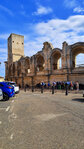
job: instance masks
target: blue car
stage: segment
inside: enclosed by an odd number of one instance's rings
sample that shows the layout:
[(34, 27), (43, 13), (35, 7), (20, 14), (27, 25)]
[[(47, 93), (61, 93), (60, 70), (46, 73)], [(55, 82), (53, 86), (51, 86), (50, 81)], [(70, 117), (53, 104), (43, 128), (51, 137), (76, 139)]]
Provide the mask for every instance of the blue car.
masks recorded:
[(3, 99), (8, 100), (9, 98), (14, 96), (15, 94), (14, 87), (10, 85), (6, 85), (8, 84), (5, 82), (0, 82), (0, 89), (2, 90), (3, 94)]

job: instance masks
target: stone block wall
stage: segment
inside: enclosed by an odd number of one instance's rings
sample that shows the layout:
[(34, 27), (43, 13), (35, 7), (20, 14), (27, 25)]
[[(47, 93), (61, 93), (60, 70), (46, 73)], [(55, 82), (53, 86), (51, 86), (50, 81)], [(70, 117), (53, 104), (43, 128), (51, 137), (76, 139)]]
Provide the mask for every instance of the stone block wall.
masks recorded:
[[(13, 34), (11, 34), (8, 39), (8, 60), (6, 63), (6, 68), (5, 66), (6, 72), (6, 79), (8, 80), (12, 80), (16, 82), (22, 86), (26, 84), (31, 85), (29, 86), (35, 85), (42, 82), (43, 81), (46, 83), (50, 82), (51, 83), (54, 81), (79, 81), (79, 83), (83, 83), (84, 85), (84, 67), (75, 68), (75, 59), (76, 55), (80, 53), (84, 53), (84, 42), (79, 42), (72, 45), (68, 45), (68, 43), (64, 42), (62, 46), (62, 49), (57, 48), (53, 48), (52, 44), (48, 42), (44, 42), (43, 45), (42, 51), (37, 52), (36, 54), (30, 57), (25, 57), (24, 54), (24, 36)], [(58, 66), (59, 64), (59, 59), (61, 59), (61, 67), (60, 70)]]

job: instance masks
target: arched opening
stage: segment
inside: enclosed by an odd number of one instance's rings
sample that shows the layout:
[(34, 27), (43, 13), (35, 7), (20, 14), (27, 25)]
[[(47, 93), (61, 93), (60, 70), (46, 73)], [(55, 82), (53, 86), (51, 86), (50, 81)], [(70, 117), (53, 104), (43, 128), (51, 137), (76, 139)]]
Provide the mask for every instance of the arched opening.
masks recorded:
[(13, 63), (13, 76), (15, 76), (15, 63)]
[(61, 53), (59, 51), (55, 51), (52, 55), (51, 59), (52, 63), (52, 70), (62, 69), (61, 68), (61, 62), (62, 64), (61, 59)]
[(17, 69), (17, 73), (19, 77), (21, 73), (21, 62), (18, 62)]
[(76, 63), (75, 67), (84, 67), (84, 61), (83, 63), (84, 59), (84, 53), (80, 53), (82, 54), (78, 54), (76, 57)]
[(9, 72), (8, 73), (10, 77), (12, 74), (12, 63), (9, 67)]
[(79, 67), (84, 65), (83, 61), (84, 59), (84, 48), (80, 47), (75, 47), (77, 48), (72, 49), (72, 68), (74, 68)]
[(38, 72), (41, 71), (45, 70), (44, 69), (44, 60), (43, 56), (39, 55), (37, 58), (37, 59), (36, 63), (37, 61), (36, 69)]
[(25, 74), (31, 73), (30, 72), (30, 63), (29, 59), (26, 59), (25, 62)]

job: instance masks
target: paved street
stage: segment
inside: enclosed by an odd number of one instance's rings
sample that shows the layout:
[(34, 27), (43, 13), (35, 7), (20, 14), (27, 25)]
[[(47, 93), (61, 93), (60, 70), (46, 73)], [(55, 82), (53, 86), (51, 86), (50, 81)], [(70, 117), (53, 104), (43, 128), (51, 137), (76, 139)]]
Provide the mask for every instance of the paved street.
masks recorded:
[(71, 93), (67, 96), (65, 96), (65, 93), (56, 93), (53, 95), (49, 92), (50, 93), (46, 92), (43, 94), (39, 93), (41, 92), (36, 92), (32, 93), (29, 91), (26, 92), (22, 91), (20, 93), (15, 96), (17, 97), (12, 98), (8, 101), (0, 102), (0, 149), (84, 149), (84, 99), (81, 94), (71, 94)]

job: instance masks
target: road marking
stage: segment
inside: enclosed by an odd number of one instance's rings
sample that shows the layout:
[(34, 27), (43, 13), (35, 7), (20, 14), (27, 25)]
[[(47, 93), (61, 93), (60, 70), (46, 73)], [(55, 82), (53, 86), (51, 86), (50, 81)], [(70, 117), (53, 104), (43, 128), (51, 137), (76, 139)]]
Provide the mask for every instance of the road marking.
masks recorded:
[(12, 104), (14, 101), (15, 100), (12, 100)]
[(66, 113), (56, 114), (50, 113), (52, 114), (45, 114), (37, 115), (36, 118), (37, 119), (41, 121), (48, 121), (57, 117), (63, 116), (67, 114), (69, 113)]
[(0, 121), (0, 126), (2, 123), (2, 121)]
[(12, 140), (14, 136), (14, 134), (11, 134), (10, 139)]
[(14, 113), (12, 113), (12, 118), (16, 119), (17, 117), (18, 116)]
[(9, 122), (10, 122), (15, 119), (17, 119), (17, 115), (14, 113), (12, 113), (12, 114), (8, 116), (8, 118)]
[(6, 112), (8, 112), (10, 108), (10, 107), (9, 105), (6, 109)]

